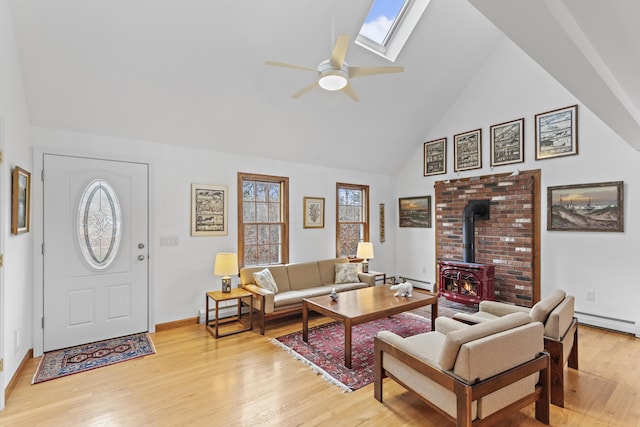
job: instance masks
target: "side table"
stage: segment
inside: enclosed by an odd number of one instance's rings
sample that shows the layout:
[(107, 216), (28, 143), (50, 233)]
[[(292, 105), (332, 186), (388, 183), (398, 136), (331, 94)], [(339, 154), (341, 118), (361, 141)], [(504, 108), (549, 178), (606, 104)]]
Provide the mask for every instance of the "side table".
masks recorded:
[[(253, 294), (243, 289), (237, 288), (233, 288), (231, 292), (225, 293), (218, 291), (206, 292), (206, 301), (205, 324), (210, 333), (216, 338), (230, 335), (246, 331), (251, 330), (253, 325)], [(219, 319), (219, 303), (230, 300), (237, 300), (237, 315), (232, 317), (223, 319)], [(229, 332), (223, 333), (219, 333), (219, 325), (228, 323), (235, 322), (244, 327), (240, 329), (235, 329)], [(245, 297), (249, 299), (249, 320), (247, 324), (242, 321), (242, 301)], [(213, 300), (215, 304), (215, 318), (212, 320), (209, 319), (209, 300)]]

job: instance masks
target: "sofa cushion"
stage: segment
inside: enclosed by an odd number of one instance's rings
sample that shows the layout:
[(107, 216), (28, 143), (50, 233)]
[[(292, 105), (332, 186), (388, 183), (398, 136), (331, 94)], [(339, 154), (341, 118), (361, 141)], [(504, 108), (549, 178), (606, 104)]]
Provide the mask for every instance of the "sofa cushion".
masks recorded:
[(335, 265), (338, 263), (346, 263), (349, 261), (345, 258), (331, 258), (333, 259), (322, 260), (317, 262), (319, 272), (322, 285), (329, 285), (335, 283)]
[(269, 290), (274, 293), (278, 293), (278, 288), (276, 284), (275, 280), (268, 268), (261, 270), (263, 271), (253, 273), (254, 280), (259, 287)]
[[(285, 265), (269, 265), (269, 269), (276, 283), (279, 292), (284, 292), (290, 290), (287, 269)], [(240, 271), (240, 283), (244, 286), (253, 283), (255, 284), (255, 280), (253, 276), (253, 273), (261, 271), (266, 267), (264, 265), (259, 267), (243, 267)]]
[(566, 294), (563, 290), (556, 289), (548, 296), (542, 299), (532, 307), (530, 314), (533, 321), (537, 321), (545, 324), (548, 317), (552, 310), (565, 298)]
[(304, 263), (289, 264), (286, 266), (291, 290), (297, 290), (320, 286), (322, 285), (320, 274), (317, 262), (306, 262)]
[(442, 369), (449, 370), (453, 369), (461, 346), (468, 342), (523, 325), (531, 322), (531, 318), (527, 315), (523, 313), (513, 313), (497, 319), (472, 325), (468, 327), (453, 331), (447, 334), (438, 359), (438, 363)]
[(336, 263), (335, 266), (335, 284), (354, 283), (359, 282), (358, 272), (358, 268), (357, 264), (351, 263)]

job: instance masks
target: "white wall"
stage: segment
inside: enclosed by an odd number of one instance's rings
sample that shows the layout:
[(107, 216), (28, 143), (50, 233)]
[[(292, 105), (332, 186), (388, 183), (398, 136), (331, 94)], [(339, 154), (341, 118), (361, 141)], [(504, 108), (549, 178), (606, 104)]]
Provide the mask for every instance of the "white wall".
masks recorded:
[[(335, 257), (335, 190), (336, 182), (370, 185), (371, 221), (371, 239), (374, 243), (376, 257), (371, 262), (371, 268), (393, 274), (395, 270), (395, 246), (394, 231), (396, 202), (393, 197), (394, 179), (386, 176), (226, 154), (153, 143), (33, 127), (33, 145), (41, 152), (50, 151), (107, 158), (148, 162), (151, 166), (151, 236), (152, 286), (155, 324), (198, 316), (198, 310), (205, 307), (205, 292), (220, 288), (220, 277), (212, 275), (215, 252), (237, 251), (237, 172), (287, 176), (290, 184), (290, 262), (296, 262)], [(229, 228), (227, 236), (207, 237), (190, 237), (190, 183), (227, 185), (229, 192)], [(304, 196), (325, 197), (325, 229), (303, 229), (302, 206)], [(387, 238), (385, 244), (378, 241), (378, 203), (386, 203)], [(160, 237), (179, 237), (179, 247), (159, 246)], [(233, 140), (233, 135), (220, 135), (231, 143), (243, 143)], [(32, 226), (37, 229), (42, 227), (40, 222)]]
[[(559, 287), (576, 296), (576, 311), (635, 323), (612, 321), (599, 317), (579, 316), (581, 321), (639, 334), (640, 277), (636, 272), (640, 226), (636, 220), (640, 209), (640, 154), (606, 126), (585, 107), (510, 41), (505, 39), (488, 60), (479, 66), (477, 75), (430, 134), (425, 136), (425, 141), (448, 137), (448, 162), (446, 175), (423, 177), (423, 146), (417, 147), (415, 154), (396, 178), (396, 195), (401, 196), (428, 194), (434, 196), (433, 183), (437, 180), (510, 172), (516, 170), (542, 169), (541, 267), (541, 286), (542, 296)], [(550, 232), (546, 230), (547, 186), (619, 181), (625, 181), (624, 209), (625, 233)], [(540, 113), (578, 103), (578, 156), (535, 161), (534, 138), (534, 115)], [(435, 281), (435, 253), (434, 230), (399, 229), (398, 234), (398, 270), (400, 274), (419, 274), (426, 264), (428, 272), (422, 276), (431, 281)], [(489, 168), (489, 126), (521, 117), (525, 117), (525, 163)], [(453, 172), (453, 135), (482, 127), (483, 168), (458, 174)], [(586, 291), (596, 291), (596, 302), (586, 302)]]
[(31, 153), (29, 145), (29, 126), (25, 99), (8, 0), (0, 0), (0, 140), (3, 144), (4, 160), (0, 168), (0, 249), (4, 254), (4, 268), (0, 270), (4, 283), (0, 295), (0, 323), (2, 338), (0, 342), (5, 345), (0, 347), (0, 357), (4, 359), (4, 378), (8, 382), (15, 372), (31, 345), (31, 298), (31, 248), (32, 234), (11, 235), (11, 171), (17, 165), (29, 171), (31, 170)]

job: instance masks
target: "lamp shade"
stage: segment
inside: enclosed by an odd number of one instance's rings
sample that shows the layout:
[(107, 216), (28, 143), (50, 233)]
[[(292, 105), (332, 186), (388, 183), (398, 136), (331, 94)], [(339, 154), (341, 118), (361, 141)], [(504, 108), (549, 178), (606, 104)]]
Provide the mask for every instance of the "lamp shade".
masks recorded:
[(214, 270), (213, 274), (219, 276), (225, 276), (234, 275), (238, 274), (238, 270), (237, 253), (217, 253), (215, 260)]
[(371, 242), (359, 242), (357, 248), (357, 250), (356, 257), (368, 260), (374, 258), (374, 255), (373, 246)]

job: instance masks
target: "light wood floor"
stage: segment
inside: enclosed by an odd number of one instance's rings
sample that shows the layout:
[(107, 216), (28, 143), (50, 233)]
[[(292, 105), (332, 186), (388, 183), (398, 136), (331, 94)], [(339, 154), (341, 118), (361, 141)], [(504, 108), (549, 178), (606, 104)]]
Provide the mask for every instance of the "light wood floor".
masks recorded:
[[(39, 359), (30, 360), (0, 415), (0, 426), (180, 426), (189, 425), (212, 426), (293, 426), (305, 425), (336, 426), (447, 426), (445, 420), (413, 395), (387, 379), (384, 390), (384, 404), (374, 400), (372, 384), (353, 393), (344, 393), (315, 374), (307, 367), (271, 343), (270, 339), (302, 328), (298, 317), (269, 323), (266, 336), (260, 336), (255, 330), (216, 340), (199, 324), (151, 334), (157, 350), (155, 355), (35, 385), (29, 384)], [(581, 326), (579, 330), (580, 350), (580, 372), (565, 368), (566, 408), (551, 407), (551, 423), (555, 426), (640, 426), (640, 340), (627, 335)], [(540, 426), (532, 417), (533, 405), (505, 421), (502, 426)], [(326, 318), (312, 317), (312, 324), (326, 323)]]

